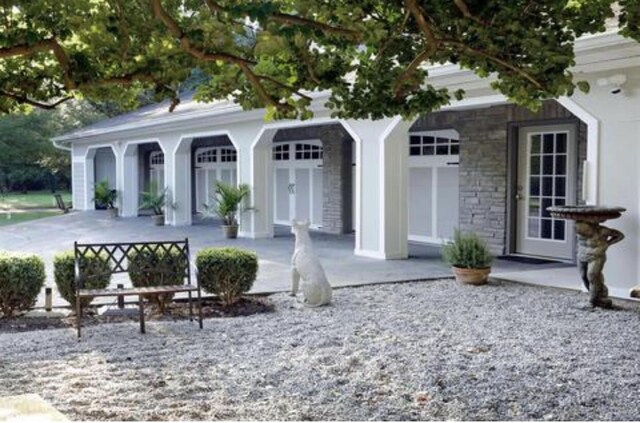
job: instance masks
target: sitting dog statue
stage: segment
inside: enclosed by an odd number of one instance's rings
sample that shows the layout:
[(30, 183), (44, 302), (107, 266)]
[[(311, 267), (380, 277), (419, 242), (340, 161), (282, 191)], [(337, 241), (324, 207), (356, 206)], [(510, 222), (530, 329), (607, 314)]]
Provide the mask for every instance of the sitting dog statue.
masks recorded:
[(292, 257), (292, 267), (291, 272), (292, 288), (291, 295), (294, 296), (297, 294), (299, 282), (302, 278), (302, 291), (304, 298), (304, 305), (311, 307), (316, 307), (329, 304), (332, 298), (332, 289), (327, 279), (323, 268), (312, 246), (308, 230), (309, 226), (309, 222), (299, 222), (295, 220), (292, 223), (292, 232), (295, 236), (295, 246), (294, 253)]
[(635, 287), (630, 290), (630, 296), (633, 298), (639, 298), (640, 300), (640, 285), (636, 287)]

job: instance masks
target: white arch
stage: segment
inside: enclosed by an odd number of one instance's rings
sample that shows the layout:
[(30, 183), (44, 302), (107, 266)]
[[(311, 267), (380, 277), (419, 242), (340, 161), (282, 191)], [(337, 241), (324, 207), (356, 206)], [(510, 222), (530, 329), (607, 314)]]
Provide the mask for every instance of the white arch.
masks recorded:
[[(174, 168), (171, 172), (171, 179), (170, 184), (174, 189), (181, 185), (178, 179), (180, 175), (175, 170), (179, 159), (190, 170), (182, 175), (185, 178), (184, 185), (190, 188), (182, 191), (184, 197), (180, 203), (185, 203), (187, 212), (182, 217), (184, 221), (183, 223), (188, 225), (192, 224), (193, 204), (192, 186), (193, 182), (191, 172), (191, 146), (194, 139), (198, 138), (220, 136), (226, 136), (234, 147), (239, 158), (241, 152), (238, 143), (227, 129), (215, 130), (182, 134), (172, 151), (172, 156), (169, 161)], [(236, 165), (236, 169), (237, 175), (240, 175), (241, 167), (241, 160), (237, 160)], [(172, 223), (177, 225), (177, 222), (174, 211)], [(167, 158), (165, 155), (165, 163), (167, 163)], [(174, 198), (178, 193), (173, 193)]]
[(110, 148), (114, 156), (116, 163), (116, 189), (121, 179), (118, 174), (118, 168), (120, 159), (118, 152), (113, 144), (109, 143), (105, 143), (103, 144), (99, 144), (88, 146), (83, 158), (84, 186), (84, 201), (83, 210), (90, 210), (94, 209), (93, 202), (94, 204), (95, 176), (95, 165), (94, 161), (97, 150), (104, 148)]
[(583, 167), (583, 176), (582, 197), (587, 204), (597, 204), (599, 200), (599, 163), (600, 141), (600, 121), (593, 115), (573, 100), (568, 97), (561, 97), (556, 100), (564, 107), (581, 120), (587, 125), (587, 159)]

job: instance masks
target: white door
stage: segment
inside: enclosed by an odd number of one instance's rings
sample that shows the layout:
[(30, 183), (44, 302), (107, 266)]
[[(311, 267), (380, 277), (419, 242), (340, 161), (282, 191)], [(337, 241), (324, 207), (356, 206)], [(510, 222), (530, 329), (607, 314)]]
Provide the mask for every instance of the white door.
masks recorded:
[(454, 230), (458, 227), (459, 212), (459, 140), (457, 132), (453, 130), (441, 130), (416, 133), (412, 133), (409, 138), (409, 187), (408, 191), (409, 233), (409, 240), (421, 242), (436, 243), (440, 244), (452, 238)]
[(323, 204), (322, 146), (320, 141), (310, 141), (287, 143), (279, 143), (273, 147), (274, 167), (274, 223), (285, 225), (290, 225), (293, 219), (302, 220), (308, 220), (313, 228), (320, 228), (322, 224)]
[(216, 181), (220, 181), (230, 185), (237, 185), (237, 153), (234, 147), (230, 146), (223, 147), (208, 147), (200, 148), (195, 151), (196, 181), (196, 211), (202, 213), (206, 211), (206, 207), (210, 207), (216, 202), (215, 193)]
[(150, 154), (149, 159), (149, 166), (150, 172), (149, 177), (151, 185), (160, 191), (164, 189), (165, 185), (164, 170), (164, 153), (161, 151), (155, 151)]
[(563, 219), (553, 219), (546, 209), (552, 205), (576, 204), (577, 160), (576, 156), (577, 144), (574, 125), (560, 126), (534, 127), (522, 128), (519, 133), (518, 151), (517, 218), (516, 253), (562, 259), (573, 260), (574, 240), (573, 226)]

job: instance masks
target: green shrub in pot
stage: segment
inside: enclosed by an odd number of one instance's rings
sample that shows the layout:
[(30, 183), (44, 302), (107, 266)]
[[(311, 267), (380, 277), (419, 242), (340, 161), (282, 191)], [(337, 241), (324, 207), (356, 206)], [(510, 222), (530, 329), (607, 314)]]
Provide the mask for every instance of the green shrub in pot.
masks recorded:
[(452, 241), (444, 245), (442, 249), (442, 254), (444, 261), (451, 265), (458, 281), (471, 284), (481, 284), (486, 283), (491, 267), (493, 257), (486, 244), (478, 235), (472, 232), (466, 233), (456, 230)]
[(35, 305), (38, 295), (42, 289), (46, 278), (44, 262), (39, 256), (31, 254), (20, 254), (4, 252), (0, 252), (0, 314), (4, 317), (10, 317), (19, 312), (26, 312)]
[[(53, 262), (54, 268), (54, 279), (60, 296), (67, 301), (71, 306), (75, 311), (76, 303), (75, 274), (75, 257), (73, 251), (66, 251), (56, 255)], [(103, 256), (92, 255), (88, 255), (80, 260), (80, 268), (85, 278), (83, 285), (83, 289), (104, 289), (108, 287), (111, 281), (111, 268), (107, 258)], [(81, 298), (82, 309), (88, 307), (93, 299), (92, 297)]]
[(253, 252), (237, 248), (226, 247), (224, 248), (209, 248), (201, 250), (198, 254), (196, 260), (196, 265), (198, 272), (198, 279), (201, 285), (202, 289), (219, 297), (223, 304), (228, 306), (238, 301), (243, 293), (248, 292), (252, 287), (257, 275), (258, 267), (258, 256)]

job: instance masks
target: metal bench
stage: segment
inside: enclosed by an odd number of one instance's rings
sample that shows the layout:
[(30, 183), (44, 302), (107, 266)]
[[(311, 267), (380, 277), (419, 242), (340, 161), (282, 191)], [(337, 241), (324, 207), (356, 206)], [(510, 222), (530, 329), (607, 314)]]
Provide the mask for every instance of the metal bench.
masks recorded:
[(61, 195), (62, 194), (54, 194), (54, 197), (58, 208), (64, 212), (65, 214), (68, 213), (71, 208), (71, 204), (69, 204), (65, 203)]
[[(76, 322), (78, 339), (81, 335), (82, 298), (138, 296), (140, 328), (141, 333), (145, 333), (144, 308), (144, 300), (147, 295), (187, 292), (188, 296), (190, 322), (194, 319), (193, 306), (193, 292), (197, 292), (198, 317), (200, 330), (203, 326), (201, 293), (200, 284), (196, 277), (196, 285), (191, 284), (191, 264), (188, 238), (183, 241), (121, 243), (74, 243), (76, 302)], [(180, 273), (176, 273), (176, 267), (166, 268), (137, 268), (136, 271), (140, 271), (146, 274), (159, 274), (174, 277), (183, 278), (185, 283), (180, 285), (168, 285), (148, 287), (93, 289), (84, 289), (85, 283), (90, 276), (82, 273), (80, 261), (90, 256), (101, 256), (109, 265), (109, 274), (128, 273), (130, 269), (130, 264), (133, 257), (139, 254), (156, 254), (169, 252), (178, 253), (178, 258), (183, 258), (179, 263)]]

